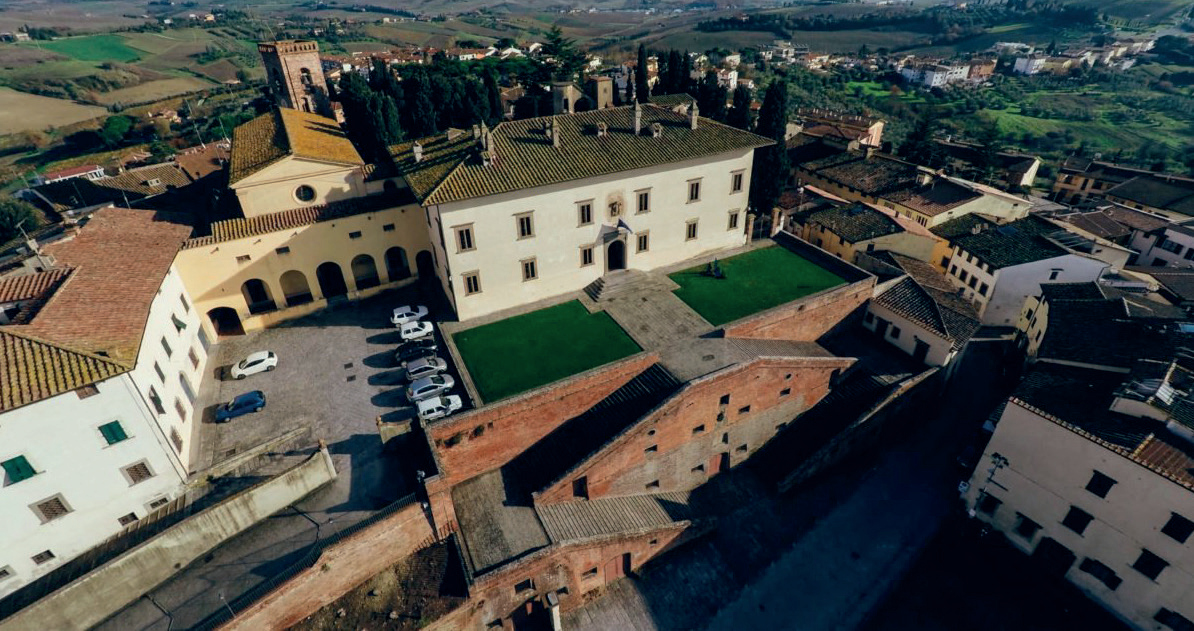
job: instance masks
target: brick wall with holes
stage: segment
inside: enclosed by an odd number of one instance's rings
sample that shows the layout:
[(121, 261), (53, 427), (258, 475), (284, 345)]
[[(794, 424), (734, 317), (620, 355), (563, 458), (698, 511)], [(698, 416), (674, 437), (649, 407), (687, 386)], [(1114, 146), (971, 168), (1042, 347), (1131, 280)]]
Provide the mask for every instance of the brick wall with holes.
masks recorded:
[(873, 276), (862, 280), (731, 323), (724, 328), (726, 337), (804, 341), (814, 341), (834, 329), (854, 322), (851, 314), (860, 314), (862, 305), (872, 296), (875, 280)]
[(780, 427), (811, 407), (827, 394), (835, 372), (844, 372), (855, 360), (847, 358), (761, 358), (747, 364), (731, 367), (692, 382), (648, 417), (555, 484), (535, 496), (538, 503), (572, 501), (587, 490), (588, 498), (682, 491), (696, 488), (718, 472), (740, 464), (777, 433)]
[(484, 628), (495, 621), (502, 620), (510, 628), (520, 628), (519, 623), (542, 609), (548, 593), (556, 593), (562, 612), (583, 605), (583, 595), (640, 569), (642, 565), (665, 551), (678, 546), (702, 534), (705, 529), (682, 522), (676, 525), (630, 536), (609, 538), (549, 547), (493, 572), (477, 577), (470, 588), (470, 601), (474, 614), (472, 620), (458, 628)]
[(541, 439), (565, 421), (582, 413), (658, 360), (654, 353), (645, 353), (511, 399), (507, 402), (500, 402), (430, 424), (426, 430), (441, 465), (441, 477), (449, 487), (503, 465)]

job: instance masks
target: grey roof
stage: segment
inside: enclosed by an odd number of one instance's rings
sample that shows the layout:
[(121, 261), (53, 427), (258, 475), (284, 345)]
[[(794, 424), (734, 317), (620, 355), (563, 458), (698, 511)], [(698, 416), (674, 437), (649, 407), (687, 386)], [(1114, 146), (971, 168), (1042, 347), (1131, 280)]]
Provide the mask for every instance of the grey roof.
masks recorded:
[(856, 203), (845, 206), (835, 206), (811, 213), (807, 218), (807, 222), (820, 224), (830, 231), (852, 244), (904, 232), (904, 228), (891, 217), (865, 204)]
[(1013, 393), (1013, 397), (1114, 445), (1129, 448), (1137, 447), (1152, 431), (1158, 428), (1159, 423), (1140, 421), (1109, 412), (1114, 392), (1124, 380), (1125, 374), (1084, 368), (1038, 363), (1025, 377)]
[(1131, 230), (1125, 225), (1113, 219), (1107, 214), (1103, 212), (1092, 212), (1088, 213), (1077, 213), (1064, 216), (1059, 219), (1089, 233), (1101, 238), (1112, 240), (1124, 238), (1131, 234)]
[(537, 509), (545, 531), (553, 543), (585, 539), (603, 536), (646, 531), (661, 528), (692, 519), (696, 513), (690, 503), (690, 493), (686, 492), (607, 498), (593, 500), (539, 505)]
[(1022, 219), (999, 226), (987, 226), (976, 234), (972, 232), (951, 237), (949, 240), (964, 251), (974, 255), (984, 262), (998, 269), (1059, 257), (1068, 254), (1067, 250), (1047, 239), (1046, 236), (1059, 231), (1058, 227), (1045, 219), (1031, 215)]
[(1165, 178), (1154, 175), (1142, 175), (1133, 178), (1106, 191), (1106, 196), (1119, 198), (1146, 206), (1168, 210), (1187, 215), (1194, 215), (1194, 181), (1182, 179)]
[(1155, 268), (1141, 268), (1139, 271), (1150, 275), (1157, 280), (1168, 293), (1182, 302), (1194, 301), (1194, 270), (1168, 270), (1160, 271)]
[(953, 349), (960, 349), (980, 327), (978, 315), (973, 306), (953, 293), (922, 286), (910, 276), (905, 276), (874, 298), (874, 302), (920, 325), (929, 331), (950, 342)]
[(517, 490), (508, 489), (501, 469), (485, 473), (452, 488), (452, 497), (467, 564), (474, 575), (482, 573), (519, 556), (548, 545), (549, 541), (529, 498), (521, 497)]
[(1118, 223), (1130, 229), (1147, 233), (1164, 228), (1171, 224), (1167, 219), (1118, 205), (1113, 204), (1100, 210), (1100, 212)]
[(1139, 358), (1163, 358), (1180, 345), (1190, 345), (1194, 340), (1166, 319), (1131, 317), (1127, 301), (1120, 298), (1099, 300), (1082, 299), (1049, 300), (1048, 322), (1038, 353), (1038, 359), (1068, 361), (1094, 365), (1127, 368)]

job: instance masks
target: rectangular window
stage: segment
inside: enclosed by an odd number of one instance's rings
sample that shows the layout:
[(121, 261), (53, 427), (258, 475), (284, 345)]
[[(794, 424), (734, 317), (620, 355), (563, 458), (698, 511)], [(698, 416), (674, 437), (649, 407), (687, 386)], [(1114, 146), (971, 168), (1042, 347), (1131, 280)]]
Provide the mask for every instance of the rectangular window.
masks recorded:
[(161, 345), (169, 358), (172, 354), (172, 349), (169, 344), (165, 337), (162, 337), (160, 341)]
[(581, 267), (592, 265), (594, 262), (594, 250), (592, 246), (585, 246), (581, 248)]
[(700, 200), (700, 194), (701, 184), (700, 180), (695, 180), (688, 183), (688, 202), (696, 202)]
[(955, 264), (950, 267), (950, 274), (953, 275), (957, 276), (957, 265)]
[(901, 332), (900, 327), (892, 326), (890, 330), (890, 337), (893, 339), (899, 339)]
[(1060, 274), (1061, 270), (1057, 269), (1055, 269), (1050, 272), (1049, 280), (1056, 280)]
[(516, 220), (517, 234), (519, 239), (533, 237), (534, 233), (533, 218), (532, 213), (525, 213), (515, 216)]
[(476, 294), (481, 292), (481, 285), (479, 277), (479, 272), (470, 272), (462, 275), (465, 286), (465, 295), (469, 295)]
[(152, 385), (149, 389), (148, 396), (156, 412), (160, 415), (166, 412), (160, 397)]
[(1154, 617), (1154, 620), (1164, 625), (1169, 627), (1174, 631), (1190, 631), (1194, 630), (1194, 622), (1186, 618), (1180, 614), (1162, 607)]
[(735, 448), (735, 452), (738, 453), (744, 453), (748, 451), (748, 447), (746, 444), (742, 444)]
[(704, 473), (705, 469), (705, 465), (703, 463), (692, 468), (691, 471), (693, 473)]
[(731, 394), (725, 394), (720, 397), (719, 401), (719, 405), (728, 405), (731, 400)]
[(174, 407), (180, 419), (185, 422), (187, 418), (186, 410), (180, 399), (176, 397), (174, 400)]
[(791, 393), (791, 388), (785, 388), (780, 391), (779, 395), (781, 398), (789, 396)]
[(1194, 522), (1176, 513), (1171, 513), (1171, 517), (1161, 531), (1162, 533), (1167, 535), (1180, 543), (1185, 543), (1192, 533), (1194, 535)]
[(1079, 567), (1080, 570), (1093, 576), (1108, 587), (1109, 589), (1114, 590), (1122, 583), (1122, 579), (1109, 567), (1098, 561), (1090, 558), (1084, 558)]
[(1137, 560), (1133, 563), (1132, 567), (1143, 575), (1154, 581), (1159, 575), (1169, 564), (1164, 560), (1146, 549), (1143, 549)]
[(521, 261), (523, 282), (537, 279), (537, 270), (536, 259), (532, 258)]
[(351, 231), (349, 234), (349, 238), (354, 240), (357, 239), (361, 238), (363, 232), (359, 231)]
[(650, 191), (638, 191), (636, 195), (637, 203), (637, 208), (636, 212), (640, 214), (649, 212), (650, 208)]
[(4, 471), (6, 478), (5, 484), (16, 484), (37, 474), (24, 456), (17, 456), (13, 458), (5, 461), (0, 464)]
[(968, 286), (973, 289), (977, 286), (978, 279), (977, 275), (971, 277), (968, 283)]
[(176, 332), (181, 333), (186, 327), (186, 323), (179, 318), (175, 315), (171, 313), (171, 320), (173, 324), (176, 329)]
[(236, 262), (239, 264), (244, 264), (250, 262), (251, 258), (249, 255), (240, 255), (236, 257)]
[(132, 485), (145, 481), (153, 477), (153, 475), (148, 466), (145, 462), (141, 462), (122, 469), (124, 473)]
[(1072, 506), (1062, 522), (1063, 525), (1080, 535), (1082, 535), (1089, 524), (1093, 520), (1093, 516), (1079, 508)]
[(290, 246), (283, 246), (275, 249), (275, 253), (280, 256), (283, 255), (288, 255), (290, 252)]
[(977, 511), (987, 515), (994, 515), (995, 512), (1002, 503), (1002, 501), (989, 494), (985, 493), (981, 495), (977, 504)]
[(13, 575), (13, 571), (10, 566), (0, 567), (0, 581), (9, 578)]
[(198, 368), (199, 362), (199, 358), (194, 348), (193, 347), (188, 350), (188, 358), (193, 368)]
[(43, 523), (51, 521), (67, 515), (71, 510), (64, 500), (62, 496), (60, 495), (39, 502), (32, 507), (34, 511)]
[(171, 428), (170, 438), (176, 450), (176, 452), (181, 453), (184, 443), (182, 437), (179, 433), (176, 428)]
[(1040, 525), (1022, 514), (1017, 513), (1017, 523), (1015, 527), (1015, 532), (1022, 537), (1026, 539), (1031, 540), (1040, 528)]
[(646, 484), (645, 487), (648, 490), (658, 489), (660, 487), (660, 483), (657, 479)]
[(738, 228), (739, 220), (739, 211), (736, 210), (729, 213), (728, 222), (728, 230), (734, 230)]
[(457, 247), (458, 252), (472, 251), (475, 247), (471, 225), (455, 228)]
[(527, 591), (533, 591), (535, 588), (533, 579), (529, 578), (516, 584), (514, 588), (515, 593), (521, 593)]
[(93, 384), (81, 387), (74, 391), (79, 399), (85, 399), (98, 394), (98, 387)]
[(740, 415), (745, 414), (750, 412), (751, 406), (747, 405), (740, 408), (739, 407), (738, 414)]
[(987, 283), (982, 283), (978, 291), (979, 291), (980, 295), (986, 296), (988, 291), (989, 287)]
[(958, 278), (963, 282), (967, 281), (969, 277), (969, 273), (965, 270), (961, 270), (958, 275)]
[(180, 302), (184, 310), (184, 313), (190, 313), (190, 306), (184, 295), (180, 294), (179, 297)]
[(742, 172), (734, 172), (731, 176), (731, 193), (737, 193), (743, 191), (744, 173)]
[(137, 521), (139, 519), (135, 513), (130, 513), (117, 519), (122, 527), (127, 526)]
[(50, 561), (54, 559), (55, 555), (50, 550), (46, 550), (33, 556), (32, 559), (37, 565), (41, 565)]
[(592, 213), (592, 201), (587, 201), (578, 203), (578, 226), (584, 226), (592, 224), (593, 220)]
[(647, 454), (655, 453), (659, 450), (658, 449), (657, 445), (651, 445), (644, 449), (644, 453)]
[(98, 428), (101, 434), (106, 441), (108, 445), (112, 445), (127, 439), (128, 437), (125, 431), (119, 421), (113, 421), (102, 425)]
[(645, 252), (649, 250), (649, 233), (644, 232), (637, 235), (636, 244), (636, 251), (640, 253)]
[(1098, 471), (1094, 471), (1090, 480), (1084, 489), (1101, 498), (1105, 498), (1112, 487), (1116, 482), (1115, 480)]
[(383, 227), (383, 231), (386, 232), (391, 232), (395, 231), (395, 224), (391, 223), (389, 224), (384, 224)]
[(693, 435), (697, 435), (703, 433), (706, 427), (702, 424), (697, 426), (692, 429), (692, 433)]
[(582, 573), (582, 578), (587, 579), (594, 578), (597, 576), (598, 570), (596, 567), (593, 567)]
[(686, 240), (696, 240), (698, 233), (698, 220), (691, 220), (686, 223)]
[(159, 364), (155, 361), (153, 365), (156, 373), (160, 381), (164, 384), (165, 382), (165, 375)]

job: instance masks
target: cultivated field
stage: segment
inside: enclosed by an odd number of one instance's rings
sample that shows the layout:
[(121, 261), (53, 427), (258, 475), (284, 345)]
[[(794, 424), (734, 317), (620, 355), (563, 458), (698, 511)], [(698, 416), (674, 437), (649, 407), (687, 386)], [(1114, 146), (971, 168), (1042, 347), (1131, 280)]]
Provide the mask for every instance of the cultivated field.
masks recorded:
[(123, 88), (100, 94), (98, 100), (105, 105), (110, 105), (116, 103), (142, 103), (162, 99), (179, 94), (184, 94), (212, 87), (212, 84), (197, 78), (182, 77), (152, 81), (128, 88)]
[(126, 44), (124, 39), (117, 35), (106, 34), (92, 36), (64, 38), (51, 41), (39, 42), (40, 46), (63, 55), (82, 61), (105, 62), (132, 62), (140, 58), (140, 54)]
[(0, 87), (0, 134), (12, 133), (30, 130), (41, 130), (53, 126), (57, 127), (105, 115), (106, 109), (99, 107), (82, 105), (65, 100), (39, 96), (15, 91), (8, 88)]

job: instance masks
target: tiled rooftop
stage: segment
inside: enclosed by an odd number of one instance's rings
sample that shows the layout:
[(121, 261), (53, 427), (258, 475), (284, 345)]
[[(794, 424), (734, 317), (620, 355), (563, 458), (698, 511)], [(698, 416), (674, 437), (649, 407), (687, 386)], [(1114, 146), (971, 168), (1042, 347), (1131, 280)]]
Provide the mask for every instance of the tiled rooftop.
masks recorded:
[(52, 291), (72, 270), (68, 268), (63, 268), (0, 279), (0, 303), (5, 303), (29, 300), (41, 297), (48, 292)]
[(364, 165), (363, 160), (335, 120), (311, 113), (302, 112), (287, 108), (277, 108), (273, 111), (262, 115), (237, 127), (234, 131), (230, 163), (229, 184), (233, 185), (285, 157), (292, 156), (343, 165)]
[(690, 493), (678, 492), (674, 493), (626, 496), (579, 502), (539, 505), (537, 510), (545, 531), (553, 543), (589, 539), (595, 537), (632, 532), (640, 532), (664, 527), (693, 518), (698, 513), (689, 508)]
[[(480, 140), (467, 133), (451, 139), (445, 134), (419, 141), (424, 150), (423, 159), (416, 163), (413, 156), (413, 141), (390, 147), (394, 162), (405, 175), (411, 188), (423, 204), (439, 204), (527, 189), (591, 177), (645, 168), (737, 151), (745, 151), (772, 143), (765, 138), (702, 118), (695, 130), (690, 128), (687, 116), (659, 106), (642, 105), (641, 133), (633, 132), (634, 107), (626, 106), (573, 114), (503, 122), (491, 130), (493, 163), (485, 165), (481, 158)], [(544, 130), (548, 123), (555, 124), (561, 139), (556, 148)], [(650, 129), (657, 123), (662, 127), (661, 137), (654, 138)], [(604, 123), (609, 131), (603, 136), (597, 136), (598, 123)]]
[(980, 193), (945, 179), (935, 179), (932, 183), (922, 186), (916, 186), (894, 191), (886, 195), (885, 198), (913, 209), (930, 217), (935, 216), (981, 197)]
[(834, 206), (808, 214), (807, 221), (821, 225), (852, 244), (904, 232), (904, 228), (892, 217), (865, 204), (856, 203), (846, 206)]
[(949, 238), (952, 243), (983, 261), (998, 269), (1039, 261), (1066, 255), (1069, 251), (1046, 239), (1046, 235), (1058, 232), (1060, 228), (1046, 220), (1036, 216), (1031, 215), (1022, 219), (999, 226), (987, 226), (976, 234), (968, 232)]
[(91, 353), (70, 348), (26, 335), (20, 327), (0, 327), (0, 412), (2, 412), (77, 389), (127, 371), (130, 367)]
[(117, 175), (93, 180), (82, 178), (74, 178), (37, 186), (33, 190), (50, 204), (56, 212), (110, 203), (123, 205), (185, 187), (193, 181), (172, 162), (130, 169)]
[(874, 298), (876, 303), (921, 325), (945, 339), (950, 341), (954, 349), (960, 349), (980, 327), (978, 315), (972, 304), (964, 300), (955, 293), (921, 285), (911, 275), (889, 287)]
[(54, 294), (31, 322), (22, 326), (22, 332), (54, 343), (95, 353), (105, 353), (114, 361), (131, 368), (135, 361), (150, 307), (162, 281), (183, 241), (191, 232), (190, 226), (172, 222), (153, 212), (112, 207), (98, 210), (74, 239), (49, 245), (45, 250), (61, 266), (75, 267), (74, 273)]
[(1188, 215), (1194, 215), (1194, 181), (1182, 179), (1170, 179), (1152, 175), (1142, 175), (1133, 178), (1106, 191), (1105, 195), (1112, 196), (1151, 207), (1164, 209)]
[(412, 202), (412, 199), (399, 197), (391, 194), (382, 194), (319, 205), (304, 207), (248, 218), (237, 218), (214, 222), (211, 227), (211, 235), (192, 238), (186, 241), (184, 249), (198, 247), (290, 229), (355, 215), (379, 211)]
[(916, 166), (898, 159), (880, 154), (867, 155), (861, 152), (848, 152), (803, 162), (801, 168), (811, 171), (817, 176), (872, 196), (883, 196), (896, 190), (915, 185), (918, 170)]

